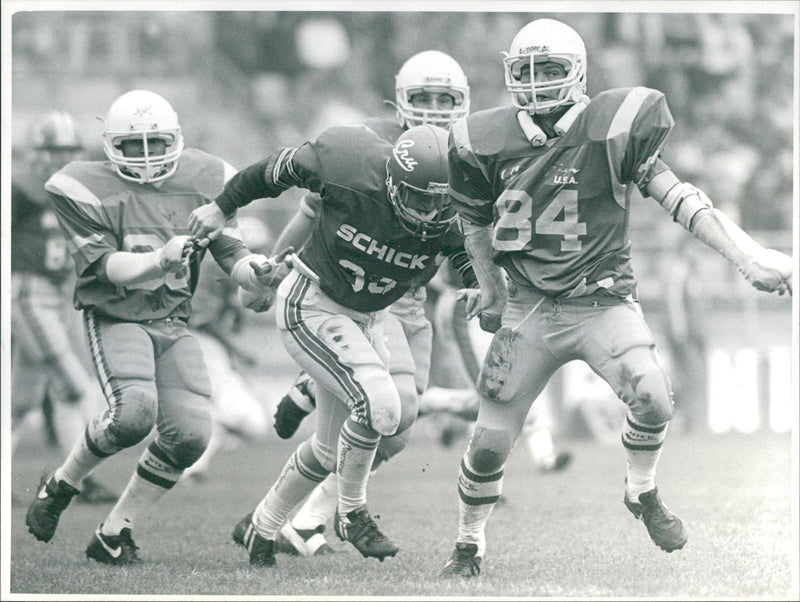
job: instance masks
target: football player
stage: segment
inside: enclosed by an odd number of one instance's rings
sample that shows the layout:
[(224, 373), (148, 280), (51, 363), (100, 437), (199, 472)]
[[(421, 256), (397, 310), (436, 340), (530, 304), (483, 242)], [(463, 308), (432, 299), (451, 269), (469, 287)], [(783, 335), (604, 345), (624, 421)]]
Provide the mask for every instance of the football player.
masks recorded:
[[(236, 174), (213, 204), (193, 210), (189, 223), (193, 235), (213, 239), (236, 209), (256, 199), (274, 197), (295, 185), (321, 194), (321, 210), (312, 235), (299, 253), (291, 256), (292, 269), (277, 288), (276, 321), (283, 342), (290, 354), (318, 384), (316, 432), (299, 446), (262, 502), (234, 528), (233, 539), (248, 550), (251, 565), (274, 566), (274, 539), (291, 511), (333, 470), (337, 470), (338, 500), (333, 527), (340, 538), (351, 543), (366, 557), (383, 558), (397, 554), (399, 547), (382, 533), (367, 509), (367, 482), (380, 440), (403, 432), (415, 422), (416, 411), (405, 412), (396, 383), (387, 369), (388, 353), (384, 339), (386, 309), (406, 293), (426, 282), (439, 266), (448, 231), (456, 219), (447, 194), (447, 130), (430, 124), (408, 128), (393, 145), (364, 125), (331, 128), (303, 146), (285, 148)], [(267, 267), (280, 280), (281, 268)]]
[[(455, 120), (467, 116), (469, 109), (469, 88), (467, 78), (460, 66), (451, 56), (439, 51), (423, 51), (409, 58), (397, 72), (395, 101), (396, 119), (374, 118), (366, 120), (365, 125), (392, 144), (407, 128), (430, 123), (448, 128)], [(427, 389), (431, 359), (432, 326), (425, 314), (426, 282), (422, 282), (390, 306), (385, 325), (385, 332), (391, 352), (389, 369), (397, 386), (406, 415), (416, 415), (419, 405), (419, 397)], [(328, 520), (333, 518), (336, 505), (336, 473), (331, 473), (324, 483), (320, 484), (292, 518), (282, 528), (276, 541), (276, 550), (307, 556), (331, 551), (322, 533)], [(295, 433), (303, 419), (314, 410), (316, 384), (302, 372), (291, 389), (278, 405), (275, 417), (275, 428), (280, 437), (289, 438)], [(289, 247), (300, 248), (310, 236), (321, 210), (320, 196), (310, 191), (301, 201), (300, 207), (280, 236), (274, 248), (276, 252)], [(461, 233), (451, 230), (445, 252), (465, 287), (475, 287), (476, 282), (463, 247)], [(401, 433), (381, 439), (373, 469), (403, 449), (412, 431), (407, 429)]]
[(109, 161), (72, 162), (48, 179), (45, 187), (74, 262), (77, 279), (74, 294), (75, 307), (82, 311), (91, 354), (108, 409), (94, 417), (77, 440), (62, 465), (42, 481), (25, 517), (29, 530), (39, 541), (48, 542), (54, 536), (60, 516), (89, 474), (105, 459), (142, 441), (156, 426), (157, 434), (141, 456), (136, 469), (119, 500), (93, 534), (85, 555), (101, 563), (120, 565), (139, 561), (132, 533), (136, 520), (149, 510), (180, 478), (182, 471), (198, 459), (206, 447), (211, 428), (209, 405), (211, 386), (200, 346), (187, 329), (191, 298), (197, 284), (198, 267), (207, 247), (220, 265), (241, 285), (257, 291), (261, 286), (251, 261), (259, 265), (268, 259), (248, 252), (233, 222), (224, 222), (222, 234), (208, 245), (192, 240), (185, 223), (191, 211), (218, 195), (235, 170), (222, 160), (195, 149), (185, 149), (177, 114), (163, 97), (143, 89), (125, 93), (112, 103), (105, 121), (104, 149)]
[(501, 492), (504, 466), (530, 407), (557, 368), (568, 361), (581, 358), (607, 382), (628, 408), (621, 438), (628, 462), (623, 503), (635, 518), (642, 520), (653, 542), (667, 552), (684, 548), (688, 538), (685, 526), (663, 503), (655, 483), (656, 467), (673, 409), (672, 393), (635, 295), (636, 280), (632, 270), (628, 227), (633, 185), (660, 204), (673, 219), (732, 262), (755, 289), (783, 294), (791, 291), (792, 258), (761, 247), (718, 210), (701, 190), (677, 178), (659, 156), (674, 123), (662, 92), (642, 87), (608, 90), (591, 99), (585, 96), (587, 59), (583, 41), (574, 29), (558, 21), (540, 18), (520, 29), (502, 63), (513, 106), (477, 112), (453, 125), (449, 155), (450, 193), (465, 228), (466, 247), (481, 285), (480, 309), (487, 325), (497, 328), (477, 382), (481, 397), (477, 425), (459, 469), (459, 524), (455, 548), (440, 574), (444, 577), (478, 576), (486, 545), (485, 525)]
[[(64, 238), (59, 229), (55, 214), (48, 207), (44, 184), (47, 179), (69, 162), (84, 157), (85, 149), (73, 115), (63, 111), (51, 111), (36, 121), (30, 131), (25, 165), (14, 171), (12, 183), (11, 268), (12, 297), (12, 376), (11, 380), (12, 452), (18, 445), (25, 420), (49, 403), (54, 438), (60, 446), (66, 441), (72, 442), (82, 431), (87, 420), (102, 407), (101, 391), (89, 371), (83, 339), (76, 327), (78, 315), (71, 306), (72, 267)], [(117, 495), (90, 477), (85, 480), (78, 502), (107, 503), (115, 500)]]

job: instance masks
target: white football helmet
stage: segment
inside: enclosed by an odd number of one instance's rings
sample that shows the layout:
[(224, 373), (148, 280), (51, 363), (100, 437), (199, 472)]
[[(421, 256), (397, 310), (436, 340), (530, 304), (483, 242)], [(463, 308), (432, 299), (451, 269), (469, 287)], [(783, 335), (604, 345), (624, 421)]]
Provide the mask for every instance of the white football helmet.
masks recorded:
[[(431, 124), (447, 128), (457, 119), (467, 116), (469, 112), (469, 89), (467, 77), (457, 62), (447, 54), (437, 51), (424, 51), (413, 56), (406, 61), (396, 75), (396, 107), (398, 117), (403, 125), (408, 128), (418, 125)], [(411, 97), (419, 92), (446, 93), (453, 97), (454, 105), (452, 109), (428, 109), (414, 107), (411, 103)]]
[[(587, 57), (584, 42), (576, 31), (564, 23), (550, 19), (539, 19), (529, 23), (521, 29), (513, 39), (508, 53), (503, 52), (503, 58), (506, 87), (512, 96), (512, 102), (514, 106), (532, 113), (543, 114), (549, 113), (558, 108), (576, 103), (582, 98), (586, 90)], [(534, 79), (534, 63), (551, 61), (560, 64), (566, 71), (566, 76), (562, 79), (536, 83)], [(522, 69), (526, 66), (530, 67), (530, 81), (524, 83), (520, 81)], [(556, 99), (537, 99), (537, 94), (557, 91)]]
[[(107, 156), (116, 166), (118, 174), (124, 179), (141, 183), (151, 183), (163, 180), (171, 176), (176, 170), (184, 145), (177, 114), (166, 100), (157, 94), (144, 90), (134, 90), (121, 95), (111, 106), (105, 120), (104, 143), (104, 150)], [(143, 157), (127, 157), (123, 154), (121, 145), (122, 141), (131, 139), (142, 140), (144, 149)], [(159, 138), (166, 142), (166, 150), (164, 154), (154, 155), (149, 151), (148, 139)]]

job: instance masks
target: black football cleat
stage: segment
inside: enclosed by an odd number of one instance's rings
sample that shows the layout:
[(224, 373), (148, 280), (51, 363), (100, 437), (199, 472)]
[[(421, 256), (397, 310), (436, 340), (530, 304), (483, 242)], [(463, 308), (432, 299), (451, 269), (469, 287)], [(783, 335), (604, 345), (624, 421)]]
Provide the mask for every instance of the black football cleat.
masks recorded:
[(73, 497), (80, 493), (79, 490), (62, 481), (56, 481), (55, 476), (43, 476), (40, 482), (36, 497), (31, 503), (26, 514), (26, 523), (29, 531), (40, 541), (49, 542), (55, 533), (61, 513), (66, 509)]
[(133, 541), (130, 528), (123, 528), (119, 535), (105, 535), (101, 533), (102, 524), (95, 532), (85, 551), (87, 557), (101, 563), (118, 566), (135, 564), (141, 562), (136, 552), (139, 548)]
[(276, 564), (274, 552), (274, 546), (275, 542), (267, 539), (257, 533), (252, 522), (252, 512), (241, 519), (236, 525), (232, 534), (233, 541), (242, 546), (248, 551), (250, 564), (254, 566), (268, 567)]
[(342, 541), (349, 541), (365, 557), (373, 557), (382, 562), (385, 557), (394, 557), (400, 548), (381, 532), (365, 506), (361, 507), (347, 513), (344, 520), (337, 510), (334, 517), (334, 530)]
[(688, 534), (681, 520), (671, 512), (667, 508), (658, 495), (658, 489), (654, 488), (653, 490), (640, 494), (637, 502), (630, 501), (626, 495), (624, 499), (625, 505), (635, 518), (640, 519), (644, 523), (651, 538), (658, 547), (669, 553), (683, 548), (688, 539)]
[(440, 578), (451, 578), (455, 577), (466, 578), (476, 577), (480, 575), (480, 569), (481, 557), (477, 556), (478, 548), (477, 544), (457, 542), (454, 550), (450, 558), (446, 563), (440, 573)]

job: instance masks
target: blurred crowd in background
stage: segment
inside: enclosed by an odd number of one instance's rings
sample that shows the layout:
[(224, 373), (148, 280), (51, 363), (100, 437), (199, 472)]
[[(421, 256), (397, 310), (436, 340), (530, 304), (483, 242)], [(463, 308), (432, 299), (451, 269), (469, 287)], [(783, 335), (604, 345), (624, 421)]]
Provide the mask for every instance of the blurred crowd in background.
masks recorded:
[[(165, 96), (179, 114), (187, 145), (207, 150), (242, 168), (284, 145), (298, 145), (329, 126), (360, 122), (368, 117), (393, 115), (394, 75), (407, 58), (425, 49), (442, 50), (458, 61), (470, 80), (472, 112), (511, 102), (504, 85), (501, 55), (523, 24), (546, 15), (574, 26), (585, 40), (588, 53), (588, 95), (613, 87), (648, 86), (664, 91), (676, 123), (663, 157), (680, 177), (704, 189), (720, 208), (763, 244), (792, 253), (793, 104), (794, 34), (792, 14), (427, 12), (300, 12), (32, 11), (12, 15), (12, 133), (15, 154), (24, 150), (29, 124), (47, 110), (60, 109), (75, 115), (94, 158), (103, 158), (101, 143), (102, 123), (97, 119), (123, 91), (143, 87)], [(694, 348), (701, 356), (706, 335), (722, 340), (733, 319), (742, 323), (756, 345), (775, 330), (786, 340), (785, 320), (792, 305), (786, 298), (758, 294), (736, 276), (730, 264), (659, 214), (664, 211), (656, 203), (638, 198), (631, 233), (642, 301), (654, 327), (674, 351), (673, 363), (681, 365), (681, 349)], [(279, 200), (255, 202), (248, 210), (265, 218), (276, 235), (294, 212), (302, 193), (291, 189)]]

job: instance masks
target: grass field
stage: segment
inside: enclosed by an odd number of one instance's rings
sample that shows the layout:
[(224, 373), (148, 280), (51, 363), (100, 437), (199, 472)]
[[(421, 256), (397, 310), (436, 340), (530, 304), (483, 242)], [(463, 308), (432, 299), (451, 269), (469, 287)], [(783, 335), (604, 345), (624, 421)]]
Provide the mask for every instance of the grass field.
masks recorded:
[[(793, 552), (791, 457), (791, 437), (763, 433), (709, 437), (671, 436), (662, 456), (658, 482), (667, 505), (687, 523), (690, 535), (686, 549), (667, 555), (651, 542), (643, 525), (633, 519), (621, 503), (625, 461), (621, 446), (604, 446), (585, 440), (570, 442), (576, 458), (564, 473), (545, 475), (530, 471), (521, 447), (507, 464), (504, 492), (508, 501), (497, 506), (488, 526), (488, 552), (480, 579), (443, 583), (436, 575), (451, 551), (457, 523), (456, 469), (465, 444), (463, 439), (448, 449), (439, 445), (421, 428), (409, 447), (376, 475), (370, 485), (370, 508), (383, 530), (402, 546), (399, 555), (382, 563), (362, 557), (346, 543), (331, 541), (338, 554), (311, 559), (279, 555), (275, 569), (251, 569), (245, 551), (230, 541), (234, 524), (260, 500), (296, 443), (273, 439), (266, 445), (248, 445), (223, 452), (214, 461), (209, 481), (199, 485), (179, 484), (133, 532), (144, 562), (132, 568), (104, 567), (86, 559), (83, 552), (94, 528), (105, 516), (110, 507), (73, 504), (65, 512), (54, 540), (46, 545), (34, 540), (24, 525), (24, 513), (41, 471), (56, 466), (59, 455), (21, 445), (13, 465), (13, 490), (23, 501), (12, 506), (11, 521), (10, 594), (63, 594), (72, 600), (86, 594), (120, 595), (255, 596), (285, 598), (294, 596), (481, 597), (586, 597), (702, 599), (798, 599), (798, 586), (792, 579)], [(107, 461), (96, 474), (121, 491), (140, 452), (135, 448)]]

